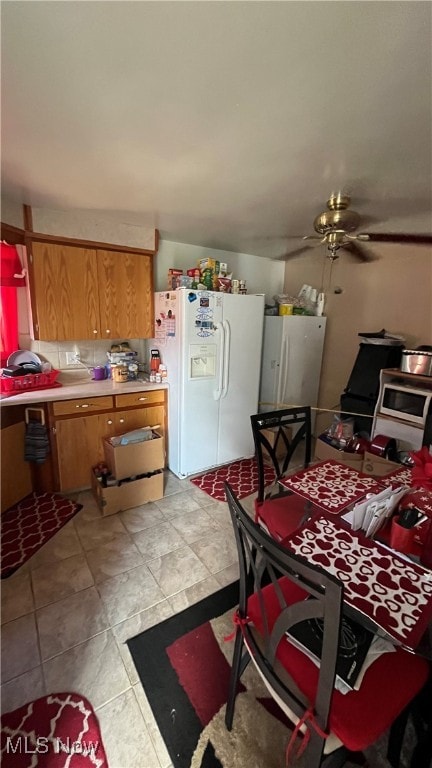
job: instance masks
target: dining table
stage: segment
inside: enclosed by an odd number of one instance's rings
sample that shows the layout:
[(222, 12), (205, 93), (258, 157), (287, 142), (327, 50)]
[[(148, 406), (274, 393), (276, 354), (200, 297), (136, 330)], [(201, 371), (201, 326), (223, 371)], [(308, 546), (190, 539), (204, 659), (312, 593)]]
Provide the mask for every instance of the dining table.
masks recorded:
[(410, 490), (412, 483), (410, 468), (402, 467), (386, 476), (375, 478), (334, 460), (327, 460), (312, 465), (279, 479), (280, 486), (304, 499), (306, 515), (301, 526), (282, 541), (284, 547), (335, 575), (344, 585), (344, 604), (346, 613), (367, 628), (409, 651), (423, 656), (431, 661), (431, 675), (421, 700), (420, 717), (421, 725), (410, 768), (432, 768), (432, 569), (421, 564), (418, 560), (396, 551), (382, 541), (369, 537), (361, 530), (352, 530), (349, 513), (355, 505), (387, 488)]

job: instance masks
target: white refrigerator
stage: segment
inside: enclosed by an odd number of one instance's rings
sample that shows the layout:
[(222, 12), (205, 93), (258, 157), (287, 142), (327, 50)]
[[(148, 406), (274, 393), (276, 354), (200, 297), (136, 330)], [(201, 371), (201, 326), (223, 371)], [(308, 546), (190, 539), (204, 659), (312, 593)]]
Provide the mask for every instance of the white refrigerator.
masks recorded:
[(260, 400), (260, 412), (267, 412), (284, 406), (305, 405), (313, 406), (317, 405), (326, 324), (326, 318), (321, 316), (286, 315), (284, 316), (265, 316), (264, 321), (263, 349), (261, 367)]
[(167, 366), (168, 398), (168, 466), (173, 473), (181, 478), (255, 454), (250, 421), (250, 415), (258, 412), (260, 367), (264, 314), (264, 295), (249, 295), (229, 294), (180, 288), (175, 291), (155, 293), (155, 337), (152, 343), (159, 349), (162, 363)]

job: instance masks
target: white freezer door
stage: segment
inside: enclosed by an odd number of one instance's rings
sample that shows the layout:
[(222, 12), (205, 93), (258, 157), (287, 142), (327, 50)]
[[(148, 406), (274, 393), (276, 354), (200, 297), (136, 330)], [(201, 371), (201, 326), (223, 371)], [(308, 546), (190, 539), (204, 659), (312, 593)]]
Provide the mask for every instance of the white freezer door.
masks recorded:
[(326, 318), (311, 316), (287, 316), (282, 318), (283, 327), (280, 368), (281, 384), (280, 388), (282, 402), (288, 405), (305, 405), (316, 406), (318, 397), (325, 330)]
[(264, 312), (264, 295), (248, 295), (224, 294), (223, 299), (224, 356), (223, 388), (220, 405), (217, 464), (222, 464), (242, 458), (252, 456), (254, 452), (254, 446), (250, 421), (250, 416), (258, 411), (258, 404), (261, 352)]
[(187, 476), (217, 465), (218, 428), (220, 399), (222, 388), (222, 359), (221, 354), (223, 338), (222, 313), (222, 305), (217, 293), (179, 290), (180, 323), (180, 358), (181, 362), (179, 404), (179, 476)]
[(264, 316), (264, 322), (260, 390), (259, 396), (261, 412), (273, 410), (282, 397), (280, 378), (281, 348), (282, 346), (282, 318), (271, 316)]

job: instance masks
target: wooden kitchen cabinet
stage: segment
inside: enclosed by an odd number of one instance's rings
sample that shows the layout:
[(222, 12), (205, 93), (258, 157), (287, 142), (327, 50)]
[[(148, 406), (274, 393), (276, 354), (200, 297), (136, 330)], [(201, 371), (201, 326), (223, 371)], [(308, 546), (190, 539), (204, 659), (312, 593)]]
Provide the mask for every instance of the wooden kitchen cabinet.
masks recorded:
[(31, 493), (32, 489), (31, 469), (29, 463), (24, 461), (24, 450), (25, 428), (24, 420), (2, 428), (1, 433), (1, 513)]
[(50, 404), (50, 424), (54, 440), (57, 490), (64, 492), (90, 487), (91, 467), (104, 459), (103, 438), (121, 434), (138, 428), (160, 424), (158, 431), (166, 438), (166, 390), (153, 390), (152, 391), (131, 393), (114, 397), (106, 396), (60, 401)]
[(32, 242), (29, 267), (34, 338), (45, 340), (72, 341), (86, 339), (150, 338), (153, 334), (153, 267), (151, 254), (114, 251), (46, 242)]
[(149, 338), (153, 336), (153, 290), (152, 257), (147, 255), (100, 250), (96, 252), (99, 295), (100, 338)]

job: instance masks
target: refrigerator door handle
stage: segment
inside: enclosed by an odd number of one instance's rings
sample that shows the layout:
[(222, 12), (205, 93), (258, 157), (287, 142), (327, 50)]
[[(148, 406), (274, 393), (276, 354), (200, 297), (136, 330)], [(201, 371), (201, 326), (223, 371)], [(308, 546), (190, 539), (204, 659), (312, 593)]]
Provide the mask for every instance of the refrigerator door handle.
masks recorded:
[(286, 388), (289, 369), (290, 345), (290, 339), (288, 333), (285, 338), (284, 345), (285, 349), (284, 362), (283, 378), (282, 393), (282, 401), (286, 407), (288, 405), (291, 405), (285, 402)]
[(221, 399), (223, 387), (224, 364), (225, 350), (225, 334), (224, 327), (221, 321), (215, 324), (215, 330), (220, 332), (219, 360), (218, 377), (218, 384), (216, 389), (213, 394), (215, 400), (217, 401)]
[(276, 401), (274, 408), (278, 408), (280, 403), (282, 402), (282, 392), (284, 385), (285, 356), (285, 338), (283, 337), (279, 367), (277, 382)]
[(221, 397), (225, 398), (227, 394), (229, 385), (229, 364), (230, 360), (231, 340), (231, 331), (229, 322), (227, 320), (223, 322), (224, 330), (225, 334), (224, 339), (224, 360), (223, 383), (223, 387)]
[(281, 353), (277, 393), (277, 403), (276, 407), (279, 408), (284, 403), (284, 399), (289, 363), (289, 340), (288, 335), (285, 335), (283, 339)]

